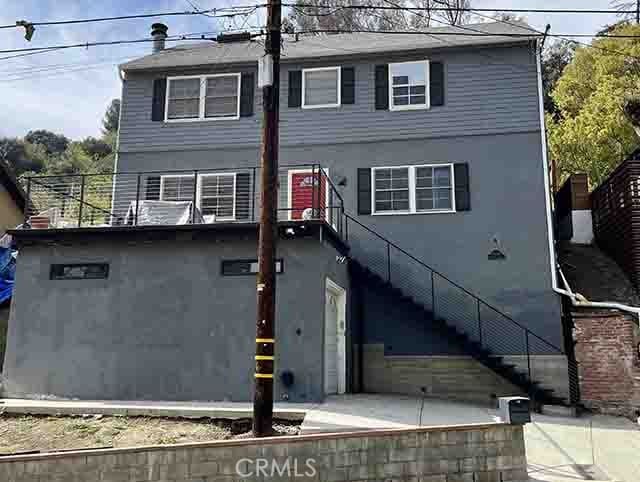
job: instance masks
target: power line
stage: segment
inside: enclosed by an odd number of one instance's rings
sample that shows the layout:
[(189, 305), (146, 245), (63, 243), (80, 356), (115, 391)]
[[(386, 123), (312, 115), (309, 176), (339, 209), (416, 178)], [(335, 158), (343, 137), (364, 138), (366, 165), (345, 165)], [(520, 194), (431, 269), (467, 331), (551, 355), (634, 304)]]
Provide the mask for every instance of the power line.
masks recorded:
[[(528, 38), (541, 37), (545, 34), (537, 31), (529, 33), (505, 32), (488, 32), (474, 29), (461, 25), (451, 26), (453, 27), (471, 31), (469, 32), (455, 32), (425, 31), (414, 30), (410, 31), (359, 29), (309, 29), (296, 31), (297, 34), (320, 33), (334, 34), (343, 33), (369, 33), (392, 34), (411, 34), (431, 36), (453, 36), (476, 37), (495, 37), (518, 38)], [(581, 38), (607, 38), (630, 39), (640, 39), (640, 35), (614, 35), (582, 34), (564, 34), (548, 34), (549, 37), (568, 38), (572, 37)], [(433, 21), (439, 21), (435, 19), (430, 19)]]
[[(94, 42), (87, 42), (72, 44), (61, 45), (41, 47), (37, 47), (14, 49), (0, 50), (0, 54), (13, 53), (20, 53), (31, 54), (59, 50), (75, 48), (85, 48), (99, 46), (108, 46), (151, 42), (154, 40), (150, 38), (144, 38), (146, 39), (121, 40)], [(168, 37), (165, 41), (199, 41), (206, 40), (216, 42), (216, 38), (207, 37), (203, 36), (194, 38), (188, 36), (194, 34), (183, 34), (185, 35)], [(208, 34), (213, 34), (218, 32), (208, 32)], [(262, 34), (253, 34), (254, 37)], [(253, 27), (255, 30), (261, 27)], [(0, 60), (8, 58), (8, 57), (0, 58)]]
[[(214, 18), (221, 18), (238, 15), (250, 14), (258, 8), (264, 7), (264, 4), (247, 6), (239, 6), (216, 8), (205, 10), (163, 12), (107, 17), (100, 17), (84, 19), (74, 19), (53, 21), (27, 22), (31, 26), (43, 26), (64, 25), (114, 21), (133, 19), (154, 18), (154, 17), (177, 16), (204, 15)], [(11, 24), (0, 25), (0, 29), (19, 28), (23, 28), (23, 25)], [(244, 10), (249, 12), (238, 12), (238, 10)]]
[(535, 13), (558, 14), (606, 14), (610, 15), (625, 14), (635, 14), (637, 10), (593, 9), (539, 9), (535, 8), (505, 9), (450, 7), (403, 7), (399, 6), (395, 7), (374, 6), (360, 5), (344, 5), (288, 3), (281, 4), (288, 7), (309, 8), (344, 9), (365, 10), (405, 10), (427, 12), (425, 11), (444, 12), (465, 12), (472, 13), (476, 12), (499, 13)]

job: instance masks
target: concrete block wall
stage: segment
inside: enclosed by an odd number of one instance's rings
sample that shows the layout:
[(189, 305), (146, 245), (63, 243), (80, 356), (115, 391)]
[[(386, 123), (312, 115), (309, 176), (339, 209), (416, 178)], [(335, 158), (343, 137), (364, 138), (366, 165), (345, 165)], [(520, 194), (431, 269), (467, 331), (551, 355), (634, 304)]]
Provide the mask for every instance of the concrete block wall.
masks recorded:
[(640, 408), (640, 357), (638, 351), (640, 335), (636, 322), (631, 315), (613, 310), (592, 310), (583, 309), (572, 312), (576, 359), (578, 363), (581, 398), (582, 403), (589, 408), (605, 413), (637, 417), (636, 413)]
[(429, 397), (472, 402), (490, 405), (495, 405), (497, 396), (523, 395), (521, 390), (488, 368), (469, 356), (385, 356), (383, 344), (369, 344), (364, 346), (363, 361), (363, 390), (369, 393), (389, 393), (411, 395), (425, 395)]
[(441, 428), (400, 429), (351, 433), (280, 437), (123, 449), (112, 449), (4, 457), (0, 459), (0, 480), (7, 482), (101, 481), (106, 482), (210, 482), (243, 480), (250, 481), (348, 481), (467, 482), (523, 482), (527, 480), (525, 447), (522, 427), (502, 424), (481, 424)]

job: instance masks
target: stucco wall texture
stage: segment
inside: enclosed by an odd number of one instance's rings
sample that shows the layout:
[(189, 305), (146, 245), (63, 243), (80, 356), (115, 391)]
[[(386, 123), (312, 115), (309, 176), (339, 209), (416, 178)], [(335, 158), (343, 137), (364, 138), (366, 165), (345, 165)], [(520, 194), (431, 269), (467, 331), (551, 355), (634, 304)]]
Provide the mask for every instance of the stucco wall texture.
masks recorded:
[[(256, 276), (221, 276), (221, 261), (227, 259), (256, 259), (255, 233), (250, 236), (201, 239), (191, 239), (187, 236), (149, 242), (106, 239), (93, 242), (22, 246), (16, 277), (17, 283), (8, 330), (8, 344), (3, 377), (5, 395), (18, 397), (48, 395), (70, 398), (100, 399), (216, 400), (247, 401), (252, 399), (255, 344), (256, 303)], [(276, 376), (284, 370), (291, 370), (295, 377), (294, 385), (285, 392), (291, 401), (317, 401), (323, 397), (323, 345), (325, 282), (327, 277), (348, 290), (347, 266), (338, 262), (335, 248), (317, 238), (281, 240), (277, 254), (284, 259), (285, 272), (277, 276)], [(107, 280), (49, 280), (51, 263), (78, 263), (82, 262), (107, 262), (111, 266)], [(275, 396), (282, 399), (285, 389), (277, 378)]]

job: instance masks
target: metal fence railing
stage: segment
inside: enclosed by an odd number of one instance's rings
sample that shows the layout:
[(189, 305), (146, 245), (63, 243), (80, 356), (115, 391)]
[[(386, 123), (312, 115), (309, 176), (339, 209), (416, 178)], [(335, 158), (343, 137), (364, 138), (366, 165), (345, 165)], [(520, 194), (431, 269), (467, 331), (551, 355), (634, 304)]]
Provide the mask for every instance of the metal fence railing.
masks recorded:
[[(533, 382), (544, 383), (545, 356), (566, 356), (561, 348), (546, 340), (509, 316), (436, 270), (350, 215), (345, 213), (347, 240), (350, 247), (350, 256), (376, 275), (384, 282), (398, 289), (417, 304), (430, 311), (434, 319), (441, 319), (477, 344), (478, 348), (487, 351), (493, 356), (500, 356), (510, 364), (515, 365), (519, 373), (524, 376), (522, 385), (531, 388), (530, 396), (535, 396)], [(577, 380), (578, 366), (567, 358), (568, 380)], [(568, 383), (568, 398), (575, 403), (579, 396), (572, 383)]]
[[(260, 199), (259, 186), (261, 167), (236, 167), (211, 169), (56, 175), (27, 177), (25, 181), (28, 200), (24, 228), (69, 228), (230, 223), (256, 223), (260, 216)], [(278, 173), (278, 221), (296, 221), (323, 220), (341, 236), (344, 229), (344, 205), (342, 197), (325, 170), (319, 164), (283, 165)]]

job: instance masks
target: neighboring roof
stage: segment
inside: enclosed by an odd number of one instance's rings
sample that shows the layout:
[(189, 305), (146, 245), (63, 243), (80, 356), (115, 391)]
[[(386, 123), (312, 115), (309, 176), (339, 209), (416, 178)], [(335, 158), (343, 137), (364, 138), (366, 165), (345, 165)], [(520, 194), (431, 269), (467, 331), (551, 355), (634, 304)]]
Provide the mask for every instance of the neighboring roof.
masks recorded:
[(0, 161), (0, 181), (21, 211), (24, 211), (26, 204), (26, 195), (19, 183), (12, 168), (4, 161)]
[[(402, 52), (428, 49), (490, 45), (527, 41), (538, 38), (542, 35), (524, 23), (516, 22), (509, 24), (496, 22), (467, 25), (463, 27), (449, 26), (420, 30), (423, 34), (361, 33), (303, 36), (297, 41), (289, 36), (283, 41), (282, 61), (350, 55), (368, 55), (389, 52)], [(180, 45), (122, 64), (121, 69), (128, 71), (169, 68), (256, 62), (264, 53), (264, 47), (260, 42), (252, 41), (230, 43), (220, 43), (210, 42)], [(438, 34), (429, 36), (429, 32)]]

